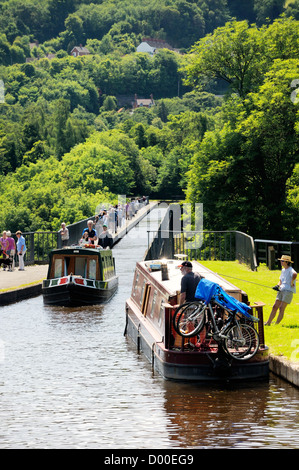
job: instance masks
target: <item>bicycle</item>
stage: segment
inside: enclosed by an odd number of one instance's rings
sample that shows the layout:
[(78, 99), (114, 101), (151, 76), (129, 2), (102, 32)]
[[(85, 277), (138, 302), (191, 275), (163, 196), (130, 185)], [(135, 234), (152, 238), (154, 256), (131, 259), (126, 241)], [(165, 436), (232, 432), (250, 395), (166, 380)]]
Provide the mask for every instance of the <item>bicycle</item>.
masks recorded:
[[(200, 301), (187, 302), (176, 309), (173, 319), (173, 325), (176, 332), (185, 338), (189, 338), (199, 334), (206, 326), (206, 337), (212, 337), (216, 342), (221, 344), (226, 354), (234, 359), (241, 360), (247, 360), (253, 357), (259, 349), (259, 337), (257, 331), (247, 323), (242, 323), (237, 318), (240, 314), (237, 309), (233, 310), (222, 304), (213, 297), (208, 303)], [(248, 313), (246, 316), (252, 323), (259, 320)], [(222, 300), (220, 293), (219, 300)]]

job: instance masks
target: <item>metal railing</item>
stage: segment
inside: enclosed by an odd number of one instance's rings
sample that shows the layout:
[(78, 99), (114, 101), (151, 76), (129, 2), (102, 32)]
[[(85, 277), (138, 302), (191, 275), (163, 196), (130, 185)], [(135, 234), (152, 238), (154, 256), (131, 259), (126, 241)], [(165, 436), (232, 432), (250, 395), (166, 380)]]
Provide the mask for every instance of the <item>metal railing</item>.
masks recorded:
[(278, 260), (283, 254), (291, 256), (293, 262), (293, 266), (295, 270), (299, 270), (299, 242), (259, 239), (255, 239), (254, 242), (255, 244), (257, 260), (258, 264), (263, 263), (267, 265), (269, 269), (275, 269), (280, 268), (280, 264)]
[[(59, 247), (60, 237), (57, 232), (45, 232), (41, 231), (39, 232), (24, 232), (21, 234), (25, 237), (26, 246), (25, 265), (38, 264), (47, 264), (49, 252), (53, 249)], [(18, 264), (18, 257), (19, 256), (15, 255), (15, 260), (17, 266)], [(15, 233), (11, 236), (15, 238)]]
[[(242, 263), (249, 265), (252, 270), (256, 270), (257, 265), (253, 238), (248, 235), (238, 231), (182, 231), (182, 232), (162, 230), (161, 226), (151, 244), (148, 244), (148, 248), (145, 259), (173, 258), (177, 254), (184, 254), (190, 260), (196, 259), (199, 260), (211, 260), (232, 261), (237, 260)], [(150, 231), (148, 231), (148, 240), (150, 240)]]
[[(26, 244), (26, 253), (24, 261), (25, 265), (40, 264), (47, 264), (49, 260), (49, 254), (51, 250), (62, 247), (61, 235), (56, 231), (37, 231), (35, 232), (23, 232), (22, 235), (24, 236)], [(82, 236), (82, 232), (87, 226), (87, 221), (90, 219), (94, 221), (95, 217), (94, 215), (75, 223), (67, 226), (69, 233), (69, 238), (68, 245), (77, 244)], [(144, 202), (140, 203), (136, 212), (149, 203), (148, 195)], [(18, 267), (18, 257), (16, 253), (15, 258), (15, 263)], [(12, 233), (12, 236), (17, 242), (15, 233)]]

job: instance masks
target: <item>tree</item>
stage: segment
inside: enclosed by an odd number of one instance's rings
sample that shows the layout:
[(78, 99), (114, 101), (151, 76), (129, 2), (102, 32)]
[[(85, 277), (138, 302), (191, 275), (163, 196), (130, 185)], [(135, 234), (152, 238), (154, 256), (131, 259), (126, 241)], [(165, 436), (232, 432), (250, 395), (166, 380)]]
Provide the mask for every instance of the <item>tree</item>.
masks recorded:
[(5, 34), (0, 34), (0, 65), (8, 65), (11, 63), (10, 52), (10, 47), (9, 43)]
[(299, 20), (299, 0), (294, 0), (289, 3), (288, 4), (285, 11), (286, 16), (296, 18), (294, 19)]
[(190, 63), (186, 66), (187, 84), (201, 89), (212, 79), (222, 80), (229, 84), (232, 92), (236, 92), (243, 100), (249, 92), (256, 91), (263, 82), (264, 75), (277, 58), (285, 59), (298, 57), (298, 22), (290, 18), (280, 18), (270, 25), (258, 29), (255, 25), (249, 26), (246, 21), (239, 22), (235, 21), (229, 22), (223, 27), (217, 28), (213, 34), (208, 35), (193, 46), (191, 50)]
[(67, 31), (71, 34), (78, 43), (82, 42), (83, 38), (83, 21), (78, 15), (74, 14), (71, 14), (66, 18), (65, 23), (65, 27)]
[(283, 13), (285, 4), (285, 0), (263, 0), (262, 2), (259, 0), (254, 0), (254, 10), (256, 13), (256, 19), (258, 24), (261, 25), (268, 19), (272, 21), (277, 18)]
[(210, 80), (214, 78), (222, 80), (228, 83), (233, 91), (244, 97), (253, 87), (261, 82), (261, 77), (264, 71), (262, 67), (263, 61), (261, 37), (256, 27), (249, 27), (246, 21), (239, 22), (233, 21), (226, 23), (225, 27), (220, 27), (212, 34), (206, 36), (194, 45), (191, 49), (191, 63), (186, 67), (187, 75), (187, 84), (201, 88)]
[(205, 223), (206, 227), (215, 230), (234, 229), (247, 232), (253, 236), (276, 239), (285, 235), (287, 226), (286, 213), (287, 209), (286, 190), (287, 181), (292, 175), (296, 164), (299, 160), (298, 155), (299, 146), (298, 131), (298, 104), (292, 102), (290, 85), (299, 73), (298, 60), (291, 59), (286, 61), (276, 61), (267, 74), (264, 82), (257, 92), (249, 95), (245, 101), (233, 96), (226, 102), (221, 112), (222, 124), (212, 132), (207, 132), (198, 151), (195, 155), (189, 174), (188, 199), (192, 202), (200, 202), (204, 203)]
[(63, 154), (68, 150), (68, 146), (66, 146), (65, 140), (66, 124), (70, 114), (70, 102), (65, 99), (60, 99), (56, 101), (54, 110), (53, 119), (53, 130), (55, 141), (55, 152), (58, 157), (62, 157)]

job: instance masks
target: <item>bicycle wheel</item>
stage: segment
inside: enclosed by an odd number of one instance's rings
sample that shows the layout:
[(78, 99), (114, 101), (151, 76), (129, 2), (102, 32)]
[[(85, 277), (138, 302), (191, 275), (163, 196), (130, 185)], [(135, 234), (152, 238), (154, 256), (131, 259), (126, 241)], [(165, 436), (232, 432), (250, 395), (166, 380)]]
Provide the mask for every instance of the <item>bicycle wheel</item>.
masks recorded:
[(173, 326), (175, 331), (178, 332), (177, 323), (178, 318), (181, 313), (190, 305), (190, 302), (186, 302), (178, 307), (175, 311), (173, 315), (172, 322), (173, 322)]
[(185, 307), (177, 317), (176, 325), (176, 329), (177, 333), (184, 337), (190, 337), (194, 336), (202, 330), (204, 326), (205, 322), (205, 315), (206, 305), (201, 302), (192, 302), (187, 306)]
[(258, 350), (259, 346), (259, 338), (258, 334), (256, 330), (250, 326), (245, 324), (236, 324), (228, 331), (227, 336), (224, 340), (224, 348), (228, 355), (233, 358), (239, 360), (245, 361), (251, 358), (255, 355)]
[[(172, 320), (174, 329), (178, 334), (178, 326), (177, 324), (180, 314), (184, 312), (186, 308), (195, 308), (195, 305), (203, 305), (203, 302), (197, 301), (193, 301), (195, 302), (186, 302), (178, 307), (175, 311)], [(193, 305), (194, 307), (191, 306)]]

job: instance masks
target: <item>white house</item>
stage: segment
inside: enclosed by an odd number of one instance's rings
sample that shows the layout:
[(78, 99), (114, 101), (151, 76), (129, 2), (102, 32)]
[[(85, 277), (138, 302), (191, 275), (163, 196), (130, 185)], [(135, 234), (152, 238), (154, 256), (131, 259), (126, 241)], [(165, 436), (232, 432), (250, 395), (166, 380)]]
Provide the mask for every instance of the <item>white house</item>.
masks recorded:
[(143, 52), (148, 53), (152, 56), (160, 49), (166, 48), (167, 49), (178, 52), (178, 50), (169, 45), (166, 41), (161, 39), (147, 38), (143, 38), (141, 43), (137, 46), (137, 52)]

